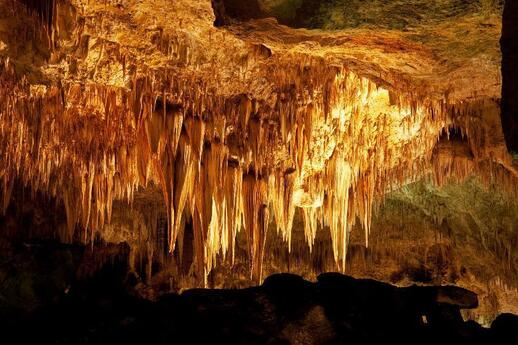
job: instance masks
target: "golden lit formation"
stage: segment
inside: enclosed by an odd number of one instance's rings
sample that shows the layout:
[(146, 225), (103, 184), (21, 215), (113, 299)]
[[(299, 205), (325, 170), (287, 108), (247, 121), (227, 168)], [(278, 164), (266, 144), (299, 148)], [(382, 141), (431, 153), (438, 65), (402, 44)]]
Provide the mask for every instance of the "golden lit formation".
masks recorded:
[[(114, 200), (132, 202), (136, 194), (154, 185), (160, 189), (167, 212), (168, 251), (182, 250), (186, 224), (192, 227), (195, 258), (200, 274), (206, 277), (219, 257), (233, 261), (237, 233), (245, 230), (252, 277), (259, 281), (269, 221), (273, 221), (289, 249), (296, 208), (302, 208), (306, 244), (312, 248), (317, 231), (330, 231), (334, 257), (339, 268), (344, 269), (350, 233), (355, 222), (361, 222), (368, 246), (371, 217), (387, 192), (415, 180), (432, 179), (440, 186), (450, 177), (458, 181), (474, 174), (489, 184), (497, 180), (512, 194), (516, 192), (516, 171), (503, 144), (498, 101), (492, 86), (478, 96), (476, 82), (471, 93), (465, 89), (455, 90), (436, 74), (419, 56), (421, 49), (381, 33), (378, 38), (359, 31), (350, 34), (357, 51), (341, 50), (338, 36), (326, 47), (326, 36), (278, 26), (279, 40), (262, 44), (245, 26), (226, 29), (213, 28), (209, 1), (101, 1), (96, 5), (87, 5), (88, 1), (51, 1), (52, 25), (39, 30), (36, 14), (25, 19), (34, 25), (25, 32), (39, 44), (32, 53), (20, 52), (36, 61), (48, 51), (48, 61), (35, 71), (26, 69), (26, 61), (2, 57), (0, 69), (0, 188), (5, 210), (15, 181), (56, 198), (65, 208), (68, 228), (60, 235), (67, 242), (79, 231), (87, 243), (110, 222)], [(407, 66), (398, 67), (399, 48), (404, 59), (415, 61), (418, 78), (408, 81)], [(16, 47), (16, 35), (1, 38)], [(461, 133), (457, 141), (443, 140), (453, 133)], [(164, 17), (154, 19), (148, 12), (164, 13)], [(19, 2), (2, 0), (17, 9)], [(337, 60), (341, 51), (351, 55)]]

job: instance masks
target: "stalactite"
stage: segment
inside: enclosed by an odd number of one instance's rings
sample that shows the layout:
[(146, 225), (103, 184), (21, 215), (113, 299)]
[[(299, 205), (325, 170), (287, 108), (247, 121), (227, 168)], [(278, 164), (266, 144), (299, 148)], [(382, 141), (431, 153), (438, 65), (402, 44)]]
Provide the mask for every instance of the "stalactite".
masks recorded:
[(225, 199), (226, 219), (227, 223), (226, 227), (227, 233), (221, 236), (225, 239), (227, 244), (223, 243), (223, 253), (230, 251), (232, 265), (234, 263), (235, 257), (236, 237), (242, 226), (243, 205), (242, 198), (242, 189), (243, 173), (239, 167), (238, 162), (234, 161), (230, 161), (226, 172), (224, 193), (225, 191)]
[(295, 214), (295, 205), (293, 201), (293, 196), (297, 175), (295, 169), (289, 169), (285, 172), (277, 170), (277, 172), (271, 175), (271, 185), (272, 185), (270, 193), (272, 200), (271, 202), (275, 221), (278, 230), (282, 235), (284, 240), (288, 245), (288, 250), (291, 251), (291, 236), (293, 221)]
[(194, 186), (196, 174), (196, 159), (193, 147), (195, 146), (187, 141), (187, 137), (184, 135), (180, 136), (178, 151), (179, 149), (177, 163), (175, 167), (175, 191), (173, 203), (168, 208), (170, 222), (170, 234), (169, 243), (170, 253), (174, 250), (176, 239), (178, 235), (185, 206), (189, 200), (192, 200), (192, 196), (194, 192)]
[(262, 267), (262, 259), (264, 252), (264, 247), (268, 226), (269, 216), (267, 206), (267, 183), (260, 177), (256, 177), (255, 174), (246, 174), (243, 178), (243, 184), (242, 188), (243, 194), (243, 211), (244, 225), (247, 235), (247, 243), (249, 255), (252, 279), (256, 281), (261, 281)]
[(317, 220), (317, 210), (314, 208), (303, 208), (304, 233), (306, 241), (309, 247), (310, 253), (312, 252), (316, 236), (317, 229), (318, 225)]
[[(180, 74), (176, 68), (158, 70), (130, 68), (131, 59), (124, 56), (128, 87), (69, 81), (65, 84), (31, 85), (26, 78), (17, 75), (14, 66), (5, 59), (0, 62), (0, 175), (3, 210), (7, 207), (12, 187), (17, 180), (35, 190), (48, 193), (61, 201), (66, 213), (69, 239), (79, 227), (86, 243), (111, 223), (113, 201), (132, 202), (136, 193), (152, 186), (160, 187), (167, 216), (169, 251), (174, 252), (186, 222), (192, 222), (196, 273), (204, 281), (219, 258), (234, 260), (237, 234), (243, 226), (246, 231), (252, 276), (259, 281), (270, 212), (290, 252), (293, 221), (297, 206), (302, 208), (305, 238), (312, 252), (317, 231), (329, 227), (334, 259), (341, 269), (345, 269), (349, 235), (358, 219), (365, 232), (365, 244), (368, 245), (370, 226), (376, 206), (387, 192), (411, 181), (432, 177), (439, 186), (452, 178), (459, 181), (476, 173), (488, 184), (498, 180), (511, 190), (517, 191), (515, 173), (508, 154), (500, 149), (499, 137), (490, 138), (497, 125), (498, 105), (493, 99), (450, 104), (445, 100), (438, 101), (395, 90), (389, 91), (347, 69), (322, 65), (320, 60), (299, 61), (300, 65), (280, 59), (278, 64), (294, 68), (271, 68), (271, 78), (279, 81), (279, 86), (267, 100), (245, 95), (228, 97), (216, 93), (199, 80)], [(455, 128), (465, 137), (471, 154), (454, 156), (440, 148), (441, 133)], [(194, 59), (183, 41), (164, 37), (155, 41), (168, 56), (183, 61)], [(156, 250), (146, 249), (150, 256), (157, 256)]]
[(45, 33), (48, 38), (49, 45), (54, 48), (56, 36), (59, 34), (59, 27), (57, 24), (58, 13), (61, 0), (14, 0), (15, 2), (19, 2), (23, 4), (27, 10), (35, 15), (39, 20)]
[(350, 231), (349, 209), (350, 189), (352, 177), (352, 171), (351, 167), (341, 154), (335, 152), (326, 169), (326, 185), (329, 187), (324, 205), (325, 215), (331, 232), (331, 236), (335, 261), (340, 264), (341, 269), (345, 270), (345, 261), (347, 253), (348, 236)]

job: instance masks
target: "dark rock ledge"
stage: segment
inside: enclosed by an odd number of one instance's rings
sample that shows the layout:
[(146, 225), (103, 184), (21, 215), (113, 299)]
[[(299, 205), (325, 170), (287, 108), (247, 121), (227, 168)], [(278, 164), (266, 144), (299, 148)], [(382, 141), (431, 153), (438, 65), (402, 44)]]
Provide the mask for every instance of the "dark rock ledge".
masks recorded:
[(192, 289), (179, 295), (167, 294), (154, 303), (132, 296), (124, 285), (117, 283), (121, 277), (117, 271), (107, 271), (100, 275), (78, 285), (63, 298), (24, 317), (0, 322), (9, 327), (3, 333), (8, 335), (3, 339), (16, 339), (15, 343), (34, 342), (60, 344), (105, 344), (110, 343), (173, 344), (344, 344), (355, 339), (404, 339), (421, 341), (472, 338), (489, 341), (517, 335), (518, 317), (510, 314), (500, 315), (489, 330), (471, 321), (464, 322), (460, 313), (461, 308), (474, 308), (478, 305), (477, 297), (473, 292), (453, 286), (424, 287), (420, 286), (401, 288), (373, 280), (357, 279), (337, 273), (327, 273), (319, 276), (317, 282), (310, 282), (290, 273), (269, 276), (261, 286), (238, 290)]
[(192, 289), (179, 294), (166, 294), (154, 301), (142, 298), (138, 287), (144, 285), (134, 273), (128, 274), (128, 247), (124, 245), (101, 245), (94, 250), (84, 247), (42, 242), (11, 244), (0, 241), (0, 330), (2, 345), (31, 343), (40, 344), (344, 344), (356, 339), (365, 340), (382, 338), (396, 340), (429, 341), (473, 339), (491, 342), (498, 338), (511, 339), (517, 335), (518, 316), (503, 313), (493, 323), (489, 330), (472, 321), (465, 322), (461, 316), (461, 309), (478, 307), (478, 298), (473, 292), (454, 286), (414, 286), (402, 288), (370, 279), (357, 279), (337, 273), (322, 273), (314, 283), (292, 274), (279, 274), (268, 277), (261, 286), (242, 289)]

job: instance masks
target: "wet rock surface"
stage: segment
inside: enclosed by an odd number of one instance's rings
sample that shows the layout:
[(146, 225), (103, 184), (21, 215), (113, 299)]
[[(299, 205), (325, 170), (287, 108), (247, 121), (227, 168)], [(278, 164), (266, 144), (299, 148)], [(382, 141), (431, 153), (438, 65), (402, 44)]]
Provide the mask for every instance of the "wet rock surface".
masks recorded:
[[(57, 279), (55, 274), (38, 269), (41, 277), (32, 280), (59, 280), (61, 284), (31, 285), (40, 297), (34, 307), (18, 313), (2, 304), (1, 323), (5, 328), (6, 339), (16, 339), (15, 343), (35, 342), (42, 343), (65, 344), (142, 343), (151, 344), (341, 344), (356, 339), (430, 339), (445, 340), (469, 338), (492, 339), (516, 336), (518, 317), (511, 314), (503, 314), (496, 319), (489, 330), (472, 321), (464, 322), (459, 311), (463, 308), (475, 308), (478, 303), (476, 295), (468, 290), (452, 286), (414, 286), (403, 288), (369, 279), (357, 279), (337, 273), (322, 273), (314, 283), (292, 274), (278, 274), (267, 277), (262, 285), (244, 289), (191, 289), (179, 294), (166, 294), (154, 302), (136, 296), (134, 287), (139, 283), (139, 277), (127, 275), (126, 266), (117, 258), (125, 251), (121, 246), (118, 253), (112, 248), (107, 260), (96, 265), (90, 264), (93, 274), (79, 275), (88, 266), (86, 254), (62, 246), (47, 250), (49, 258), (55, 257), (56, 253), (66, 253), (70, 258), (67, 278)], [(3, 298), (9, 298), (4, 285), (2, 289)], [(40, 261), (40, 265), (53, 266), (52, 262)], [(19, 275), (10, 277), (11, 281), (21, 279)], [(59, 293), (60, 285), (68, 286)], [(41, 246), (38, 258), (43, 255)]]

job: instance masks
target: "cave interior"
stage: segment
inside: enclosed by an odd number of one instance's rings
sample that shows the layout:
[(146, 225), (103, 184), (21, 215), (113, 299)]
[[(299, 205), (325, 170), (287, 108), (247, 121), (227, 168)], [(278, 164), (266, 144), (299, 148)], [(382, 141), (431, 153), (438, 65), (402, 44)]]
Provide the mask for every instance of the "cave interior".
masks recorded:
[(304, 344), (342, 344), (354, 339), (513, 339), (518, 329), (518, 1), (505, 0), (0, 0), (0, 328), (6, 340), (55, 344), (149, 343)]

